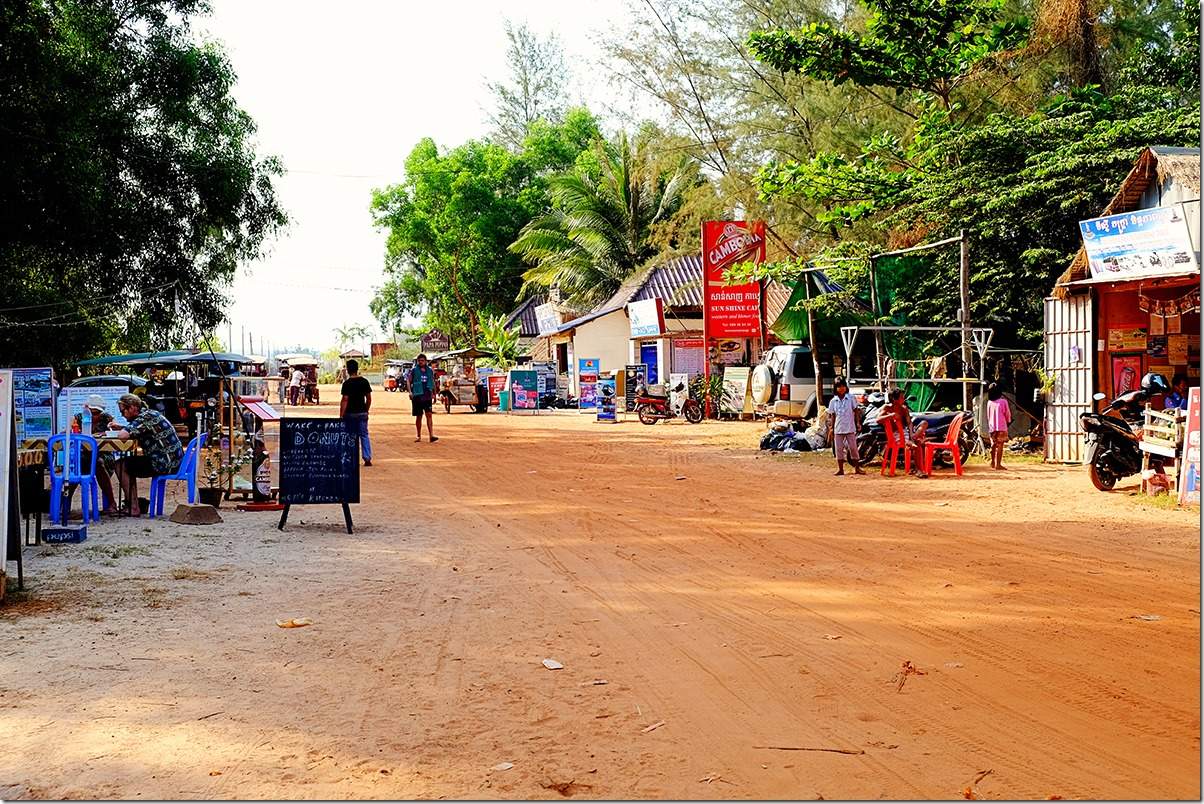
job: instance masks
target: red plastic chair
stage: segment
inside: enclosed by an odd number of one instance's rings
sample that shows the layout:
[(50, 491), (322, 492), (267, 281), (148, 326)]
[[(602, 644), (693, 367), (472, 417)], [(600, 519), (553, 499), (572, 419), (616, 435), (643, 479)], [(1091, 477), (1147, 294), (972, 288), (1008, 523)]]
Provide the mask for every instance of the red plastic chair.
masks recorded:
[(930, 475), (932, 474), (934, 458), (937, 451), (942, 450), (949, 450), (952, 454), (955, 470), (958, 476), (963, 475), (962, 458), (958, 444), (958, 440), (965, 415), (965, 411), (956, 415), (949, 427), (945, 441), (941, 442), (929, 442), (924, 445), (924, 455), (925, 471)]
[(883, 456), (881, 474), (886, 475), (889, 466), (889, 473), (892, 477), (896, 475), (897, 464), (900, 451), (903, 453), (905, 474), (910, 474), (911, 468), (911, 451), (908, 447), (901, 423), (896, 420), (896, 414), (891, 414), (881, 419), (885, 430), (886, 440)]

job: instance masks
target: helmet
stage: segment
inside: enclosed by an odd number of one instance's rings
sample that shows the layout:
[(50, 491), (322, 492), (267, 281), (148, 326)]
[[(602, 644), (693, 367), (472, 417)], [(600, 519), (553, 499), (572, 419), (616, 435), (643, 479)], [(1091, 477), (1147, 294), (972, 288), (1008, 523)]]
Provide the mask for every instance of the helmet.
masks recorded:
[(1165, 377), (1161, 374), (1152, 372), (1144, 375), (1141, 381), (1140, 386), (1143, 390), (1152, 393), (1168, 393), (1171, 389)]

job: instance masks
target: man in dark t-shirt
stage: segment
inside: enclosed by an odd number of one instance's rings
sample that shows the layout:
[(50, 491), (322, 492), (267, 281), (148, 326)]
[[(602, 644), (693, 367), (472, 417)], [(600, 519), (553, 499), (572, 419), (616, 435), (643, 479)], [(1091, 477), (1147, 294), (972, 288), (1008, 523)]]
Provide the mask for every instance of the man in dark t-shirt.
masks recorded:
[(351, 358), (346, 365), (348, 379), (343, 382), (341, 389), (340, 417), (346, 422), (348, 431), (356, 433), (360, 440), (364, 466), (371, 466), (371, 448), (368, 429), (368, 419), (371, 402), (371, 386), (367, 379), (358, 375), (358, 362)]

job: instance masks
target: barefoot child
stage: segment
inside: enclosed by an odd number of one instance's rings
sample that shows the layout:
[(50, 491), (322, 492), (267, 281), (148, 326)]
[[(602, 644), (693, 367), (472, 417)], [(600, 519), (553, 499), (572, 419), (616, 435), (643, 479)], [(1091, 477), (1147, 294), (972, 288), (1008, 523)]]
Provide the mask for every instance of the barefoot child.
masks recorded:
[(1002, 458), (1003, 450), (1007, 440), (1008, 428), (1012, 419), (1009, 403), (1003, 395), (1002, 389), (995, 383), (991, 383), (987, 388), (988, 399), (986, 413), (987, 424), (991, 440), (991, 464), (993, 469), (1000, 470), (1005, 468), (1002, 464)]

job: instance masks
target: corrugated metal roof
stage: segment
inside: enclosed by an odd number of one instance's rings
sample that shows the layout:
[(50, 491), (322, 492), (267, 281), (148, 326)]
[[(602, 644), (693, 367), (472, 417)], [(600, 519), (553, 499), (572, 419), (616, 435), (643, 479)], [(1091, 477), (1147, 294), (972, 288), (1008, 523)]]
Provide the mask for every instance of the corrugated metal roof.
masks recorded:
[(619, 289), (602, 307), (610, 307), (653, 298), (661, 298), (667, 308), (702, 307), (702, 262), (700, 254), (689, 254), (669, 258), (639, 272), (624, 282)]
[(564, 323), (556, 330), (556, 334), (565, 333), (575, 328), (612, 313), (624, 309), (624, 305), (620, 305), (615, 306), (601, 307), (590, 313)]
[(536, 296), (527, 299), (507, 317), (505, 324), (506, 329), (512, 328), (516, 322), (520, 324), (520, 337), (538, 337), (538, 327), (535, 312), (535, 308), (548, 300), (542, 296)]

